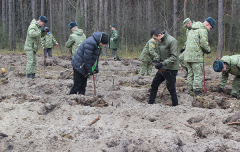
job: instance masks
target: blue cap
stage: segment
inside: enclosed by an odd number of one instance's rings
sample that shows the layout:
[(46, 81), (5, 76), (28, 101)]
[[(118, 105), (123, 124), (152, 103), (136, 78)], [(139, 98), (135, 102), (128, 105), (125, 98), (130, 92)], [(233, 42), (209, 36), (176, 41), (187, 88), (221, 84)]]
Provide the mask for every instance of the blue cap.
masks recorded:
[(213, 29), (216, 24), (216, 22), (212, 17), (208, 17), (206, 20), (212, 27)]
[(222, 72), (224, 65), (222, 61), (218, 60), (216, 60), (215, 62), (214, 60), (213, 67), (214, 71), (217, 72)]
[(77, 23), (76, 22), (72, 22), (67, 26), (71, 29), (76, 26), (77, 26)]
[(39, 19), (40, 20), (45, 23), (49, 22), (48, 21), (47, 17), (45, 16), (40, 16)]

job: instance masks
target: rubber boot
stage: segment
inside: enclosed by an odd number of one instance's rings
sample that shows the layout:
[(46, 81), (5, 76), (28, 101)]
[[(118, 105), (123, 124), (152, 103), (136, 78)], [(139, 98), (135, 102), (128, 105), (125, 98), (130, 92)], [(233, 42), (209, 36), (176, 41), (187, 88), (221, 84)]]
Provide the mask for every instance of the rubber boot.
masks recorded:
[(32, 74), (27, 74), (27, 78), (30, 79), (32, 79)]
[(34, 72), (32, 75), (33, 80), (34, 79), (36, 78), (36, 77)]
[(194, 91), (194, 95), (197, 96), (200, 94), (200, 91)]
[(119, 57), (117, 57), (116, 61), (117, 59), (117, 61), (121, 61)]

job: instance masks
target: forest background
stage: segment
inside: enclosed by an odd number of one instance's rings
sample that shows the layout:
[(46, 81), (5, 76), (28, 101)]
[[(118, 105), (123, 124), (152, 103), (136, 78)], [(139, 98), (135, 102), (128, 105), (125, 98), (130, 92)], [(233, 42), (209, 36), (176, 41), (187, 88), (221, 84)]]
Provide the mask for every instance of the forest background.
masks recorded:
[[(186, 40), (186, 28), (182, 26), (182, 21), (188, 17), (194, 21), (199, 21), (203, 22), (207, 17), (211, 16), (217, 21), (217, 25), (209, 32), (209, 41), (212, 51), (216, 53), (216, 58), (221, 57), (223, 51), (229, 54), (239, 53), (240, 42), (239, 36), (240, 18), (239, 14), (240, 8), (240, 0), (1, 0), (0, 7), (1, 7), (0, 42), (0, 49), (11, 51), (19, 51), (23, 52), (24, 45), (28, 27), (33, 18), (37, 19), (42, 15), (46, 16), (49, 21), (45, 26), (49, 27), (59, 44), (59, 49), (62, 54), (70, 52), (64, 45), (72, 31), (67, 27), (70, 22), (76, 21), (79, 28), (83, 29), (87, 37), (91, 36), (94, 31), (103, 31), (110, 34), (109, 24), (115, 24), (120, 36), (120, 48), (119, 52), (130, 55), (135, 53), (139, 54), (146, 43), (150, 38), (150, 31), (154, 28), (158, 28), (166, 31), (178, 40), (180, 50)], [(103, 55), (106, 55), (107, 48), (105, 48)]]

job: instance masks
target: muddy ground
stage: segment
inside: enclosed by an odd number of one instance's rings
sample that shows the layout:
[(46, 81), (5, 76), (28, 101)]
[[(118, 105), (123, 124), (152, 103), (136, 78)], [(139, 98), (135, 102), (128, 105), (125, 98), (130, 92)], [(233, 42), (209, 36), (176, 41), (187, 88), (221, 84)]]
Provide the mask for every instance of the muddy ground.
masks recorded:
[[(139, 76), (141, 62), (137, 60), (123, 59), (120, 61), (115, 61), (111, 58), (103, 59), (99, 62), (99, 68), (100, 72), (96, 75), (96, 97), (94, 93), (93, 77), (89, 78), (85, 96), (79, 95), (68, 95), (73, 82), (71, 74), (72, 70), (69, 58), (67, 57), (55, 58), (51, 61), (52, 67), (47, 59), (49, 65), (44, 69), (42, 56), (37, 56), (36, 74), (37, 78), (32, 80), (27, 79), (25, 74), (26, 54), (21, 55), (13, 54), (0, 54), (0, 67), (6, 68), (6, 74), (0, 73), (0, 152), (16, 151), (19, 152), (28, 152), (32, 151), (41, 152), (45, 151), (50, 152), (138, 152), (217, 152), (222, 151), (233, 152), (240, 151), (240, 124), (228, 124), (235, 122), (240, 122), (240, 101), (230, 97), (232, 77), (231, 76), (224, 90), (224, 94), (217, 93), (221, 74), (213, 72), (211, 65), (206, 67), (206, 83), (208, 92), (196, 97), (191, 96), (187, 89), (186, 80), (182, 78), (186, 71), (180, 68), (177, 78), (177, 91), (179, 102), (179, 106), (175, 107), (171, 107), (171, 102), (170, 95), (167, 90), (163, 92), (165, 85), (165, 81), (159, 88), (159, 93), (156, 100), (156, 104), (150, 105), (147, 104), (148, 94), (153, 77), (147, 76)], [(155, 75), (156, 69), (151, 73)], [(96, 123), (92, 123), (95, 119)]]

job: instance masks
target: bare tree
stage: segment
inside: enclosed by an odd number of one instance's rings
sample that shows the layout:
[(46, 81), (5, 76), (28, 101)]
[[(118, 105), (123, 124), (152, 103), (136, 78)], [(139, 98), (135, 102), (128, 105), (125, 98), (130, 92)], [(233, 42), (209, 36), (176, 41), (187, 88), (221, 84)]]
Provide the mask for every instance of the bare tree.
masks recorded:
[(2, 0), (2, 17), (3, 31), (3, 48), (5, 48), (6, 40), (5, 36), (6, 37), (5, 31), (7, 30), (6, 27), (6, 1), (4, 0)]
[(41, 15), (44, 15), (44, 0), (41, 0)]
[(9, 10), (8, 12), (9, 20), (9, 51), (12, 51), (13, 50), (12, 41), (12, 14), (13, 0), (9, 0), (8, 3), (9, 1), (9, 8), (8, 6)]
[(85, 15), (84, 13), (85, 21), (85, 34), (87, 34), (88, 20), (88, 15), (87, 11), (88, 7), (88, 0), (84, 0), (84, 7)]
[(99, 19), (98, 17), (99, 21), (99, 30), (102, 31), (103, 30), (102, 26), (103, 22), (102, 24), (103, 20), (103, 0), (99, 0)]
[(52, 26), (53, 28), (52, 24), (53, 26), (53, 22), (52, 9), (52, 1), (55, 1), (53, 0), (49, 0), (49, 5), (50, 19), (50, 30), (52, 33)]
[(31, 0), (31, 10), (33, 20), (35, 17), (36, 19), (36, 13), (35, 0)]
[(187, 0), (184, 0), (184, 19), (188, 18), (187, 17)]
[(173, 19), (173, 37), (177, 38), (177, 12), (178, 14), (177, 10), (178, 0), (174, 0), (173, 7), (174, 5)]
[[(63, 31), (62, 29), (63, 35), (63, 40), (65, 44), (67, 38), (66, 37), (66, 32), (65, 27), (66, 29), (65, 25), (66, 27), (66, 21), (65, 17), (62, 17), (62, 21), (63, 27), (62, 25), (63, 29), (62, 27)], [(65, 3), (66, 5), (66, 0), (62, 0), (62, 10), (63, 14), (66, 14), (66, 6)]]
[(205, 0), (205, 6), (204, 17), (207, 18), (208, 8), (208, 0)]
[(117, 23), (117, 26), (121, 25), (120, 24), (120, 0), (117, 0), (116, 3), (116, 17), (117, 21), (116, 19)]
[(229, 48), (227, 49), (232, 53), (230, 54), (234, 54), (234, 49), (233, 51), (231, 46), (232, 42), (232, 30), (233, 26), (234, 14), (234, 0), (232, 0), (231, 15), (230, 27), (229, 32), (230, 36), (229, 34), (229, 40), (228, 44)]
[(215, 57), (219, 60), (220, 60), (222, 56), (223, 46), (223, 0), (218, 0), (218, 37), (219, 35), (218, 40), (218, 44), (217, 57)]

